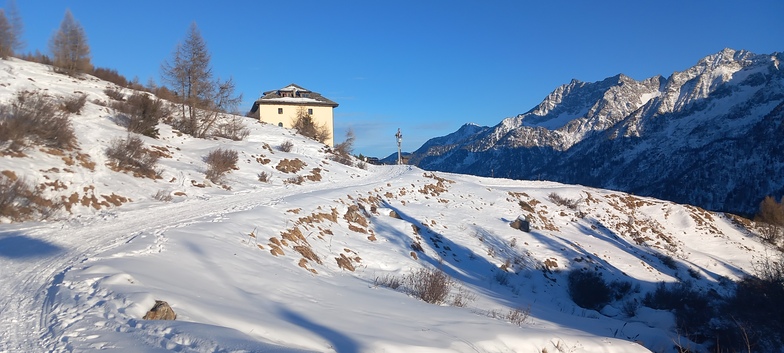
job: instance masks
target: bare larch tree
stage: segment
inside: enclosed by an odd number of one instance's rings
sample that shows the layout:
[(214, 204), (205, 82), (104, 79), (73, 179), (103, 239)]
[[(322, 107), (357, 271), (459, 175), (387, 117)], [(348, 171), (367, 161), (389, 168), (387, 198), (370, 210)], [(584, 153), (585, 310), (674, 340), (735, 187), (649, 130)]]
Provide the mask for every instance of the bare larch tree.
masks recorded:
[(171, 58), (162, 64), (162, 77), (164, 82), (169, 85), (176, 95), (177, 102), (180, 106), (180, 117), (176, 123), (176, 127), (183, 132), (199, 138), (210, 136), (220, 119), (224, 117), (225, 112), (235, 110), (241, 100), (241, 96), (234, 97), (234, 84), (232, 80), (222, 81), (214, 79), (210, 62), (211, 58), (206, 43), (194, 22), (190, 27), (184, 41), (177, 44)]
[(50, 39), (49, 46), (53, 56), (53, 64), (55, 71), (74, 76), (90, 71), (92, 67), (90, 60), (90, 50), (85, 32), (81, 25), (75, 20), (70, 10), (67, 10), (59, 28)]

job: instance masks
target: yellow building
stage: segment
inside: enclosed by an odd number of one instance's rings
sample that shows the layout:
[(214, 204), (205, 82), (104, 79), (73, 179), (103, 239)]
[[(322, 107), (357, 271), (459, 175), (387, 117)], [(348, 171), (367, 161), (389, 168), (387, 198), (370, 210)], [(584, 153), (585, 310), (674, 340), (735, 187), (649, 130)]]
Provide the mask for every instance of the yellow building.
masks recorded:
[(330, 132), (330, 136), (324, 143), (334, 148), (334, 125), (333, 110), (339, 104), (322, 96), (318, 93), (310, 91), (295, 84), (291, 84), (278, 90), (267, 91), (255, 102), (250, 112), (252, 116), (257, 117), (263, 122), (291, 129), (300, 109), (310, 115), (314, 123), (318, 126), (323, 126)]

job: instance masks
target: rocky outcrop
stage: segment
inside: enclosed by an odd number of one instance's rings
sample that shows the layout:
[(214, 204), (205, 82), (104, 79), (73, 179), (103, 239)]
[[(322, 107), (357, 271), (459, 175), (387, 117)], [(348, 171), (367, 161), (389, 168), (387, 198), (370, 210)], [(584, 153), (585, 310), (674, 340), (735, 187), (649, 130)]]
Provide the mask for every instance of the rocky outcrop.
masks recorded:
[(176, 320), (176, 314), (166, 301), (156, 300), (153, 308), (144, 315), (143, 319), (148, 320)]

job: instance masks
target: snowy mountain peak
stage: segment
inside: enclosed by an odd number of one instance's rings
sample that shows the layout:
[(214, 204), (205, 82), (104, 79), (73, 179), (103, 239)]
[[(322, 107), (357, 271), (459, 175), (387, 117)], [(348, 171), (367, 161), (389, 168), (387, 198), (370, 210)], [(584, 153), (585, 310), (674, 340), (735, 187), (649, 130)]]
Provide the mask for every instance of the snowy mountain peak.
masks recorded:
[[(780, 155), (782, 138), (769, 137), (780, 116), (776, 109), (784, 100), (784, 75), (779, 68), (782, 54), (758, 55), (747, 51), (728, 48), (698, 60), (696, 65), (667, 77), (657, 76), (638, 81), (621, 74), (600, 81), (587, 83), (576, 80), (556, 88), (538, 105), (524, 114), (508, 118), (460, 145), (451, 145), (448, 152), (431, 159), (425, 150), (415, 151), (412, 160), (425, 169), (476, 174), (535, 179), (541, 178), (630, 191), (705, 207), (743, 213), (753, 212), (764, 195), (784, 195), (784, 175), (775, 168), (772, 175), (748, 153), (753, 150), (762, 155)], [(519, 160), (521, 164), (509, 165), (504, 159)], [(723, 174), (721, 180), (712, 180), (709, 175)], [(774, 164), (784, 168), (784, 161), (775, 160)], [(431, 151), (438, 148), (427, 143)], [(699, 163), (694, 155), (702, 156)]]

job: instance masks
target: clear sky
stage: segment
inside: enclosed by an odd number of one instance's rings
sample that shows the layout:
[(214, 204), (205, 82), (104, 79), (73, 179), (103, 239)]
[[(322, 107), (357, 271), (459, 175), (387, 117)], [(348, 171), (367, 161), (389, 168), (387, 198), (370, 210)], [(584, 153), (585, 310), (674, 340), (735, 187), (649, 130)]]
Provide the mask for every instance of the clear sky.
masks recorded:
[(355, 153), (383, 157), (396, 152), (395, 131), (401, 127), (404, 151), (413, 151), (430, 138), (447, 135), (466, 123), (492, 126), (504, 119), (530, 110), (555, 88), (574, 79), (593, 82), (621, 73), (638, 80), (685, 70), (704, 57), (728, 47), (763, 54), (784, 51), (784, 0), (746, 1), (710, 0), (515, 1), (443, 0), (422, 1), (338, 0), (228, 1), (169, 0), (15, 0), (24, 24), (25, 52), (48, 52), (48, 41), (61, 22), (67, 7), (86, 31), (94, 66), (115, 69), (129, 79), (160, 81), (160, 64), (170, 57), (175, 45), (183, 40), (190, 24), (195, 21), (212, 55), (212, 66), (217, 76), (234, 79), (243, 98), (242, 112), (249, 110), (262, 91), (277, 89), (294, 82), (341, 104), (335, 111), (335, 141), (342, 141), (349, 127), (356, 133)]

